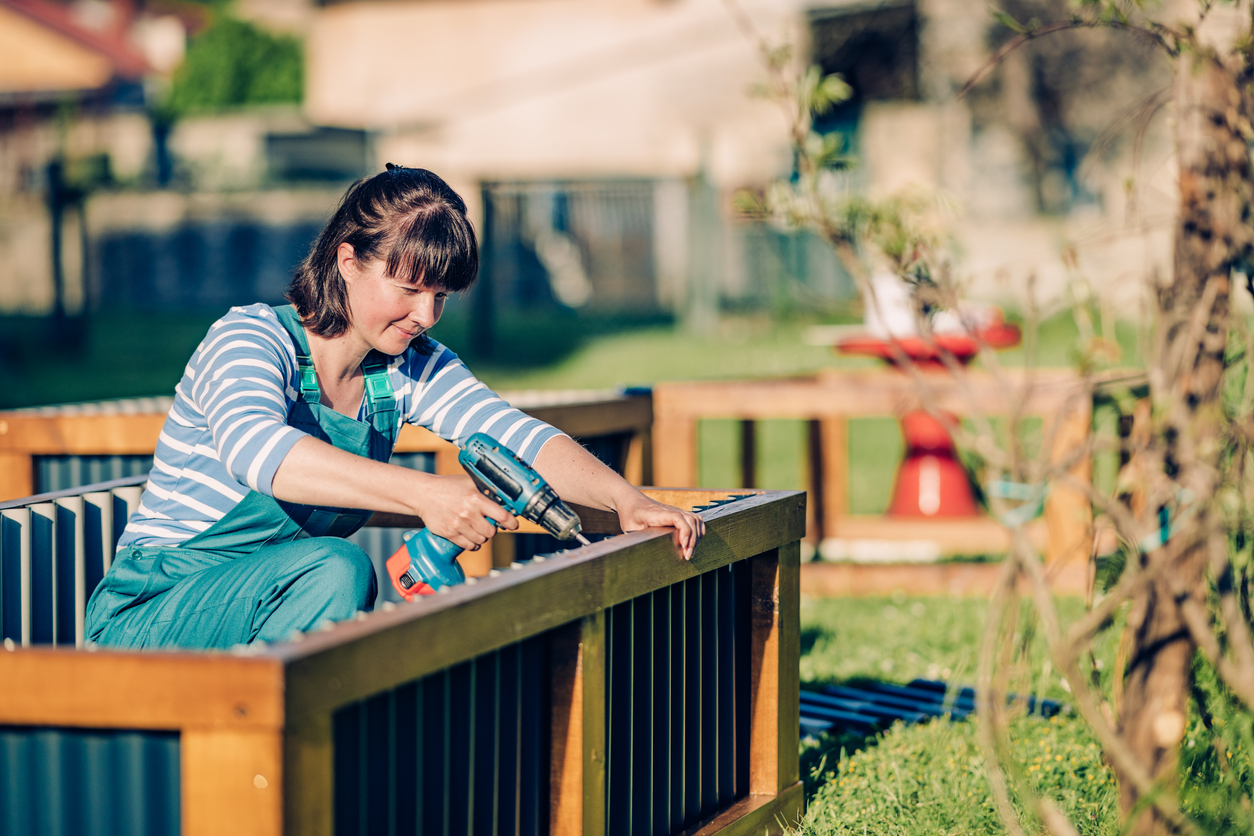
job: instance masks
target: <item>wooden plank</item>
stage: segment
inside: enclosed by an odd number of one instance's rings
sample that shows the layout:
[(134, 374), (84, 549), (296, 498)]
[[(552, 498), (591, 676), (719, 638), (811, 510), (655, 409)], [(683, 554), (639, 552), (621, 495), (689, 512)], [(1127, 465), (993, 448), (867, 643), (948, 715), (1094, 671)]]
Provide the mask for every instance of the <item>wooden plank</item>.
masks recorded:
[(798, 743), (799, 731), (799, 655), (800, 651), (799, 588), (800, 543), (795, 541), (751, 558), (750, 773), (750, 793), (761, 795), (776, 795), (797, 782), (799, 773)]
[(582, 622), (575, 622), (555, 629), (550, 638), (552, 693), (550, 780), (550, 831), (553, 836), (580, 836), (583, 825), (583, 689), (580, 660)]
[(305, 717), (298, 722), (290, 723), (283, 738), (284, 797), (283, 802), (283, 832), (288, 836), (332, 836), (334, 824), (333, 813), (334, 777), (331, 714), (326, 712)]
[(553, 700), (551, 774), (551, 832), (556, 836), (599, 836), (605, 830), (605, 612), (601, 611), (557, 630), (552, 647), (554, 683)]
[(404, 423), (399, 431), (393, 452), (403, 453), (432, 452), (430, 453), (446, 452), (451, 448), (455, 458), (457, 448), (449, 442), (441, 438), (425, 428)]
[(946, 372), (923, 372), (915, 379), (909, 375), (881, 370), (849, 372), (832, 370), (810, 377), (761, 380), (657, 384), (654, 389), (655, 439), (660, 444), (661, 426), (706, 417), (757, 419), (794, 417), (807, 418), (840, 415), (849, 417), (893, 415), (921, 407), (920, 386), (927, 392), (936, 408), (961, 414), (967, 413), (972, 402), (978, 403), (987, 414), (1007, 414), (1021, 408), (1025, 414), (1048, 414), (1076, 390), (1079, 381), (1070, 370), (1035, 370), (1030, 377), (1015, 369), (1006, 374), (1007, 388), (989, 374), (970, 370), (960, 382)]
[(31, 496), (34, 492), (34, 467), (31, 455), (23, 452), (8, 452), (0, 451), (0, 502)]
[(606, 825), (607, 727), (607, 680), (606, 613), (601, 609), (583, 619), (580, 661), (580, 675), (582, 691), (583, 728), (582, 749), (582, 832), (587, 836), (604, 836)]
[[(810, 562), (800, 566), (801, 594), (811, 597), (866, 597), (887, 596), (898, 593), (913, 596), (973, 596), (988, 597), (996, 587), (1001, 570), (1000, 563), (932, 563), (862, 564), (838, 562)], [(1046, 567), (1052, 591), (1060, 595), (1083, 595), (1087, 586), (1087, 567), (1081, 563)]]
[(235, 836), (281, 836), (283, 823), (282, 736), (280, 730), (194, 729), (183, 731), (180, 739), (181, 797), (182, 833), (186, 836), (216, 836), (227, 832)]
[(848, 481), (848, 423), (843, 417), (819, 419), (818, 426), (823, 477), (822, 510), (821, 517), (823, 524), (820, 533), (820, 539), (842, 519), (849, 514)]
[(0, 683), (24, 683), (22, 688), (5, 688), (0, 699), (0, 724), (149, 729), (224, 728), (242, 729), (275, 728), (284, 722), (282, 665), (270, 659), (213, 653), (191, 653), (84, 651), (40, 647), (0, 652)]
[(710, 819), (682, 832), (679, 836), (760, 836), (764, 834), (779, 834), (798, 827), (804, 812), (804, 793), (802, 784), (796, 783), (776, 795), (750, 795), (737, 801)]
[[(662, 485), (679, 488), (697, 485), (697, 470), (696, 419), (688, 415), (656, 412), (653, 433), (653, 467), (654, 481)], [(661, 403), (655, 395), (655, 408)]]
[(445, 668), (460, 661), (536, 635), (599, 610), (802, 537), (804, 520), (804, 494), (797, 492), (768, 492), (704, 512), (708, 530), (691, 562), (681, 559), (666, 530), (650, 529), (584, 547), (390, 609), (381, 609), (327, 631), (303, 635), (298, 642), (268, 647), (262, 653), (287, 662), (287, 708), (290, 718), (315, 715)]
[(777, 791), (781, 792), (799, 780), (799, 736), (800, 720), (799, 705), (800, 683), (799, 663), (800, 653), (800, 593), (799, 586), (800, 542), (796, 540), (782, 545), (777, 551), (777, 620), (779, 632), (778, 645), (778, 679), (777, 694), (778, 716), (776, 730), (778, 741)]
[(491, 568), (500, 569), (508, 568), (516, 561), (516, 550), (517, 542), (512, 534), (501, 534), (492, 538), (489, 544), (491, 548)]
[(653, 480), (652, 469), (652, 434), (651, 427), (639, 430), (630, 439), (624, 461), (623, 476), (628, 482), (637, 487), (652, 484)]
[[(848, 515), (838, 519), (829, 529), (829, 537), (848, 540), (903, 541), (925, 541), (935, 544), (940, 554), (1002, 554), (1010, 549), (1011, 533), (999, 522), (989, 517), (926, 518), (859, 515)], [(1043, 549), (1049, 541), (1044, 522), (1037, 520), (1027, 525), (1026, 530), (1029, 540), (1035, 547)]]
[(783, 626), (780, 599), (781, 552), (777, 549), (751, 558), (751, 582), (750, 747), (750, 794), (774, 796), (787, 786), (780, 768), (784, 759), (780, 747), (780, 715), (787, 712), (783, 702), (786, 697), (781, 691)]
[(0, 452), (17, 452), (36, 455), (143, 455), (152, 453), (165, 420), (165, 413), (74, 415), (52, 416), (17, 414), (9, 412), (0, 418), (7, 430), (0, 434)]
[[(1045, 500), (1044, 517), (1050, 535), (1045, 559), (1047, 564), (1058, 565), (1073, 563), (1087, 564), (1092, 546), (1092, 509), (1087, 496), (1061, 479), (1054, 479)], [(1043, 430), (1044, 438), (1051, 439), (1050, 462), (1061, 466), (1073, 462), (1066, 472), (1082, 484), (1092, 482), (1092, 458), (1089, 452), (1092, 420), (1092, 404), (1090, 399), (1077, 399), (1068, 403), (1060, 413), (1047, 417)]]
[(487, 576), (493, 567), (495, 543), (501, 538), (495, 536), (490, 539), (477, 550), (471, 551), (464, 551), (458, 556), (457, 560), (467, 577), (483, 578)]

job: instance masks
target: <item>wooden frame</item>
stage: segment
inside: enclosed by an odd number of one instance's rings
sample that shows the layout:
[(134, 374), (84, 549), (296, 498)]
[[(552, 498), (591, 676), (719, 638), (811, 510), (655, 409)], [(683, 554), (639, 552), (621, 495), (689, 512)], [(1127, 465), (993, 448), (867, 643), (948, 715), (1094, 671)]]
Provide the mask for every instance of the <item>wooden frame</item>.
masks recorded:
[[(1010, 537), (1002, 525), (993, 519), (901, 519), (850, 515), (848, 501), (848, 418), (894, 416), (925, 406), (919, 392), (926, 391), (931, 406), (962, 416), (972, 400), (985, 405), (988, 413), (1043, 417), (1043, 438), (1052, 439), (1051, 460), (1070, 463), (1071, 472), (1081, 480), (1089, 479), (1089, 458), (1081, 453), (1091, 422), (1091, 400), (1084, 396), (1079, 377), (1067, 370), (1037, 370), (1029, 380), (1017, 370), (1009, 376), (1010, 389), (985, 373), (970, 371), (960, 379), (945, 372), (920, 372), (917, 380), (906, 374), (880, 370), (850, 372), (831, 370), (810, 377), (753, 381), (685, 383), (658, 383), (654, 389), (654, 477), (659, 485), (697, 484), (697, 426), (706, 417), (741, 421), (741, 457), (751, 456), (754, 421), (792, 417), (809, 421), (808, 485), (811, 497), (807, 539), (816, 546), (825, 538), (902, 540), (925, 539), (937, 542), (944, 551), (1006, 551)], [(1087, 562), (1087, 534), (1091, 517), (1086, 496), (1075, 490), (1056, 485), (1047, 497), (1044, 527), (1038, 523), (1034, 535), (1052, 564)], [(754, 474), (752, 462), (741, 461), (742, 474)]]
[[(232, 653), (132, 653), (39, 649), (0, 651), (0, 726), (177, 730), (181, 736), (183, 833), (330, 834), (332, 830), (332, 714), (339, 708), (523, 639), (547, 634), (553, 654), (551, 777), (551, 830), (556, 834), (603, 833), (605, 804), (605, 612), (609, 607), (742, 560), (750, 561), (752, 616), (750, 699), (750, 792), (701, 823), (695, 832), (733, 834), (779, 830), (779, 823), (796, 823), (804, 805), (798, 775), (799, 541), (804, 532), (805, 498), (800, 492), (760, 492), (702, 512), (708, 532), (690, 563), (681, 560), (666, 531), (638, 531), (463, 585), (418, 603), (387, 608), (283, 644)], [(646, 492), (672, 504), (708, 503), (728, 496), (717, 491), (650, 491)], [(596, 532), (597, 519), (588, 519), (586, 529)]]
[[(169, 399), (150, 399), (136, 408), (133, 402), (116, 402), (0, 412), (0, 502), (35, 494), (35, 459), (40, 456), (112, 456), (152, 455), (169, 406)], [(624, 395), (594, 391), (590, 392), (533, 392), (505, 393), (503, 397), (523, 410), (579, 439), (622, 434), (631, 436), (625, 455), (624, 475), (635, 485), (652, 484), (651, 430), (653, 417), (651, 395), (639, 393)], [(460, 473), (456, 447), (422, 428), (406, 425), (402, 429), (394, 452), (401, 453), (434, 453), (437, 474)]]

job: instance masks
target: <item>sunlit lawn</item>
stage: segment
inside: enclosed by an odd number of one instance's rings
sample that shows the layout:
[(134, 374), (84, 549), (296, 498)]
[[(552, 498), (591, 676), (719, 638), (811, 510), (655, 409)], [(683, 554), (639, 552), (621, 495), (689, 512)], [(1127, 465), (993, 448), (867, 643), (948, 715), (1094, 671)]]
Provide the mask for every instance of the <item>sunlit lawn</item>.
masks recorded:
[[(998, 834), (1006, 832), (994, 807), (973, 720), (954, 722), (936, 720), (917, 726), (896, 725), (878, 737), (847, 736), (808, 742), (802, 749), (802, 770), (810, 796), (801, 832), (809, 836), (881, 834), (889, 836)], [(955, 685), (974, 685), (987, 603), (981, 598), (886, 598), (803, 600), (801, 678), (804, 687), (872, 679), (904, 684), (915, 678), (940, 679)], [(1019, 715), (1011, 725), (1012, 745), (1028, 781), (1067, 812), (1082, 834), (1118, 833), (1113, 779), (1090, 732), (1074, 714), (1064, 713), (1050, 720)], [(1066, 702), (1069, 695), (1048, 660), (1042, 641), (1029, 633), (1021, 639), (1030, 649), (1027, 660), (1011, 674), (1014, 689)], [(1108, 671), (1114, 652), (1112, 631), (1096, 649)], [(1058, 602), (1066, 618), (1076, 617), (1083, 607), (1077, 598)]]

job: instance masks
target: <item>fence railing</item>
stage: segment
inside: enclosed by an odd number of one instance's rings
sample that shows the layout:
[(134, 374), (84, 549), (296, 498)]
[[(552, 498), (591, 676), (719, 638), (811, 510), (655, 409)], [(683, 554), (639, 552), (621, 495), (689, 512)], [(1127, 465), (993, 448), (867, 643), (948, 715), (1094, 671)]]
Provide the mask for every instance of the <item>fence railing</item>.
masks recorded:
[[(172, 398), (144, 398), (0, 411), (0, 502), (147, 472)], [(598, 454), (611, 460), (634, 484), (651, 484), (651, 451), (652, 399), (647, 390), (547, 390), (502, 393), (511, 404), (579, 439), (591, 442)], [(427, 466), (439, 473), (458, 473), (457, 448), (422, 428), (403, 426), (394, 451), (401, 456), (428, 457)]]
[[(146, 474), (171, 398), (145, 398), (36, 408), (0, 412), (0, 509), (5, 501), (70, 489), (102, 481)], [(635, 485), (652, 484), (652, 399), (648, 390), (546, 390), (505, 393), (508, 402), (570, 434)], [(456, 446), (421, 428), (405, 425), (398, 438), (392, 461), (421, 470), (442, 474), (461, 473)], [(532, 552), (529, 541), (502, 538), (462, 558), (463, 568), (472, 576), (483, 576), (495, 566), (507, 566)], [(380, 579), (384, 579), (382, 561), (401, 544), (399, 529), (386, 529), (381, 522), (352, 538), (373, 556), (382, 555), (376, 561)], [(384, 597), (396, 601), (389, 584), (382, 584)]]
[[(0, 657), (0, 768), (12, 772), (0, 784), (0, 826), (6, 834), (73, 832), (87, 802), (101, 832), (320, 834), (379, 833), (658, 834), (777, 831), (800, 816), (803, 801), (798, 776), (799, 558), (806, 517), (803, 493), (757, 492), (738, 498), (717, 491), (648, 491), (660, 500), (701, 509), (708, 529), (691, 562), (682, 561), (665, 531), (633, 532), (505, 569), (413, 604), (391, 605), (286, 643), (219, 653), (122, 652), (22, 646), (10, 639)], [(54, 538), (73, 531), (44, 554), (85, 554), (105, 541), (137, 485), (116, 485), (3, 510), (5, 520), (37, 516)], [(46, 615), (23, 587), (32, 604), (19, 612), (32, 643), (71, 629), (71, 617), (56, 606)], [(58, 585), (70, 572), (17, 553), (32, 584), (50, 583), (54, 602), (76, 602)], [(587, 515), (586, 530), (612, 534), (605, 515)], [(58, 519), (78, 514), (83, 523), (58, 530)]]

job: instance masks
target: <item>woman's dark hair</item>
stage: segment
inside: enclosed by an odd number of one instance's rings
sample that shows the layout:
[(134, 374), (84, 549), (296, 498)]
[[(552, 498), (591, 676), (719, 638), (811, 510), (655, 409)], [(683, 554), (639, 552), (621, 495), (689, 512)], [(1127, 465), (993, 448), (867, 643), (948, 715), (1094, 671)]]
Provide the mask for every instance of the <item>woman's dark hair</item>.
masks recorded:
[(332, 218), (320, 232), (306, 258), (296, 270), (286, 295), (295, 306), (306, 328), (322, 337), (336, 337), (348, 328), (350, 320), (346, 286), (338, 268), (337, 253), (340, 243), (352, 244), (357, 258), (364, 263), (384, 258), (387, 275), (453, 292), (462, 291), (474, 284), (478, 269), (477, 240), (463, 200), (440, 177), (425, 169), (406, 168), (388, 163), (384, 172), (357, 181), (346, 192)]

